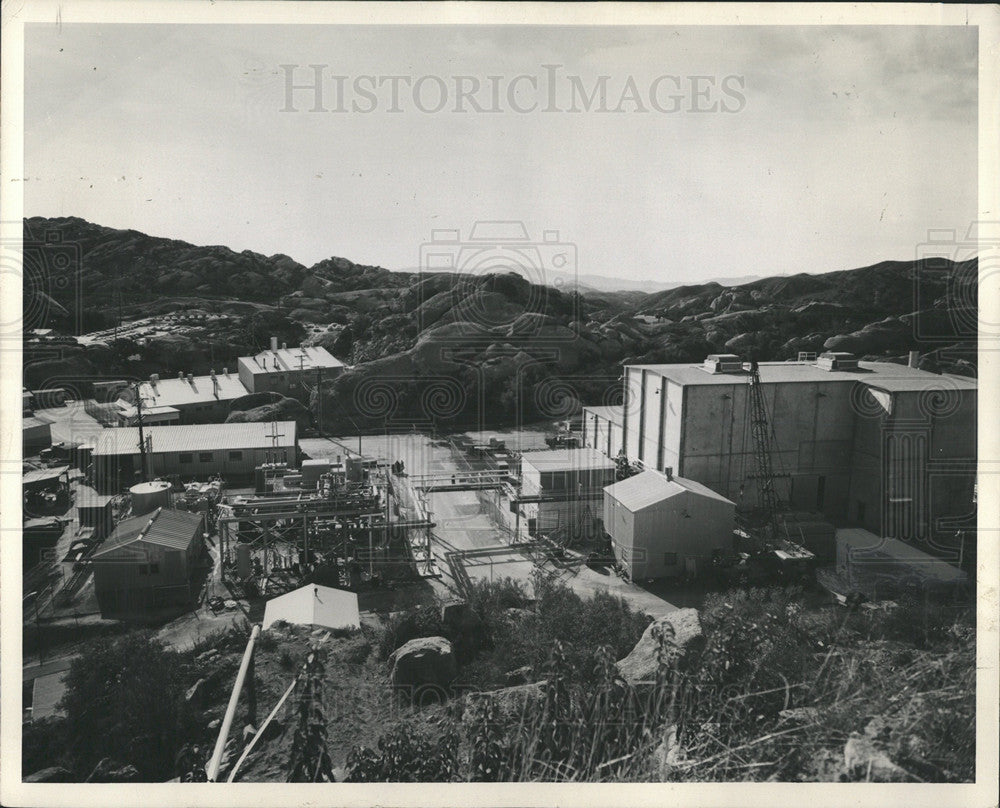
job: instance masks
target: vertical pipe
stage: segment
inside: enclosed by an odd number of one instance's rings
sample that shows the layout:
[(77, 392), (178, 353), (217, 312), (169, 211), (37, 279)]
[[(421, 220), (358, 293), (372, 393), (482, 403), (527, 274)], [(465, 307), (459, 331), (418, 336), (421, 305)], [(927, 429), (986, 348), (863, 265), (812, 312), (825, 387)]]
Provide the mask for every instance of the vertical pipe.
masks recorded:
[(206, 770), (208, 782), (216, 782), (225, 745), (236, 710), (239, 697), (253, 652), (255, 642), (260, 632), (260, 625), (254, 625), (239, 669), (211, 759)]

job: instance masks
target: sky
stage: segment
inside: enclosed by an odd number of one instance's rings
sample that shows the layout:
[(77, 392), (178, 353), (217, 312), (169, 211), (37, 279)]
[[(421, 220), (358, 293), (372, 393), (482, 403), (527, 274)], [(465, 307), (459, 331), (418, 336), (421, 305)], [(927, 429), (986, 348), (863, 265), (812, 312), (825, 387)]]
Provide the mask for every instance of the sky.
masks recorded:
[[(458, 230), (461, 243), (477, 221), (522, 221), (531, 240), (555, 239), (575, 246), (577, 273), (669, 283), (713, 278), (832, 271), (915, 257), (930, 228), (964, 232), (977, 217), (977, 30), (969, 27), (756, 27), (298, 26), (32, 24), (26, 29), (24, 215), (77, 216), (105, 226), (267, 254), (283, 253), (308, 266), (332, 255), (392, 269), (418, 268), (434, 230)], [(311, 65), (318, 65), (323, 97), (317, 98)]]

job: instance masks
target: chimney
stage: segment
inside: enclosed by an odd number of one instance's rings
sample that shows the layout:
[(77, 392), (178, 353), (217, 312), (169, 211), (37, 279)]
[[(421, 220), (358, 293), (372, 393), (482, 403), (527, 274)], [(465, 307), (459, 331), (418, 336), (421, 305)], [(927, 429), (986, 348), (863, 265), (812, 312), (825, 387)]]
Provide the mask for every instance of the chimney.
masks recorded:
[(228, 367), (224, 367), (222, 372), (225, 377), (229, 379), (229, 374)]
[(213, 390), (214, 398), (219, 399), (220, 397), (220, 385), (219, 381), (215, 375), (213, 370), (212, 376)]
[(673, 481), (673, 467), (664, 467), (664, 473), (668, 481)]
[(283, 350), (287, 350), (287, 343), (283, 342), (281, 344), (281, 349)]
[(276, 351), (278, 346), (277, 337), (272, 336), (270, 339), (270, 351)]
[(158, 393), (156, 389), (158, 380), (157, 374), (151, 374), (149, 378), (149, 382), (154, 396)]
[(187, 381), (189, 385), (193, 388), (195, 387), (194, 382), (193, 375), (189, 373), (188, 375), (187, 373)]
[(178, 373), (178, 378), (179, 380), (183, 380), (184, 379), (184, 375), (183, 371), (182, 371)]
[(911, 368), (918, 368), (920, 355), (918, 351), (912, 349), (909, 353), (908, 366)]

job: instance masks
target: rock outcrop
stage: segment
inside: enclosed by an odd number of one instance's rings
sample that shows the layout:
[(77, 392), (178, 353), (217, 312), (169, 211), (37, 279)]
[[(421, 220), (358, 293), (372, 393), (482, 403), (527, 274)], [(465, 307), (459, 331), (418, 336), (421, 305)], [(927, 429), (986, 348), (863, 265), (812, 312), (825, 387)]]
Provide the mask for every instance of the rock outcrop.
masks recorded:
[(444, 695), (457, 673), (457, 666), (451, 643), (443, 636), (417, 638), (409, 641), (391, 654), (388, 661), (390, 668), (390, 682), (394, 688), (408, 693), (412, 698), (417, 699), (424, 693), (436, 692)]
[(657, 629), (667, 632), (680, 655), (688, 653), (696, 643), (703, 639), (698, 612), (694, 609), (686, 608), (677, 610), (651, 623), (628, 655), (616, 663), (623, 678), (632, 685), (654, 681), (657, 672), (659, 643), (654, 635)]

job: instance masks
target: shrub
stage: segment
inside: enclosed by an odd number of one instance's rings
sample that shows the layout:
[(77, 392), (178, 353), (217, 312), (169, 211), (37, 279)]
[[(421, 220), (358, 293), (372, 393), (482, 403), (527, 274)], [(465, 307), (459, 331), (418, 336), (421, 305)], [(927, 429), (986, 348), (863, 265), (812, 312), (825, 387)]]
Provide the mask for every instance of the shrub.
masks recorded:
[(347, 782), (448, 782), (456, 780), (459, 771), (458, 734), (449, 730), (434, 740), (426, 732), (416, 731), (411, 727), (401, 725), (379, 739), (376, 750), (359, 746), (349, 754), (347, 763), (348, 773)]
[(101, 639), (91, 642), (71, 664), (66, 679), (66, 692), (60, 705), (65, 712), (69, 748), (80, 772), (93, 766), (103, 757), (111, 757), (124, 763), (132, 763), (146, 779), (164, 779), (173, 775), (173, 758), (183, 730), (179, 703), (183, 685), (180, 657), (144, 632), (137, 632), (113, 639)]

